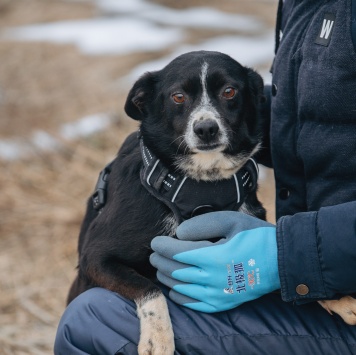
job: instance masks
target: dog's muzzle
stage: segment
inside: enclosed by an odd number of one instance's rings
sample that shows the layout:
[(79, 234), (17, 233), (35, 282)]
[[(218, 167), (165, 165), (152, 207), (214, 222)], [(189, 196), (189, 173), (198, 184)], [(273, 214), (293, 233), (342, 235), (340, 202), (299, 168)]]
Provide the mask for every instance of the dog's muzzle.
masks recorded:
[(201, 120), (196, 122), (193, 126), (193, 130), (194, 134), (198, 137), (201, 142), (204, 143), (208, 144), (215, 141), (219, 131), (219, 127), (218, 123), (214, 120), (210, 119), (205, 119), (207, 120)]

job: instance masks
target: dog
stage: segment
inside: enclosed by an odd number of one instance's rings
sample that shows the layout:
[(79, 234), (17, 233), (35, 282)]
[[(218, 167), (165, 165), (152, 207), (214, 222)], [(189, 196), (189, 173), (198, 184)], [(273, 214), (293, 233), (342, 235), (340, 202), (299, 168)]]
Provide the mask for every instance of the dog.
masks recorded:
[(80, 230), (78, 247), (79, 257), (78, 274), (71, 287), (68, 297), (68, 303), (81, 293), (93, 287), (99, 286), (116, 292), (136, 303), (140, 327), (139, 354), (174, 354), (174, 336), (166, 302), (161, 290), (156, 281), (156, 271), (149, 262), (151, 240), (158, 235), (174, 235), (178, 224), (189, 217), (216, 210), (237, 210), (265, 220), (267, 213), (257, 198), (257, 166), (252, 157), (261, 149), (262, 131), (259, 107), (263, 99), (263, 81), (259, 74), (252, 69), (243, 66), (227, 55), (218, 52), (196, 51), (179, 56), (161, 70), (144, 74), (133, 86), (128, 95), (125, 107), (127, 115), (140, 122), (139, 132), (130, 134), (120, 149), (116, 158), (101, 173), (93, 196), (89, 199), (86, 214)]

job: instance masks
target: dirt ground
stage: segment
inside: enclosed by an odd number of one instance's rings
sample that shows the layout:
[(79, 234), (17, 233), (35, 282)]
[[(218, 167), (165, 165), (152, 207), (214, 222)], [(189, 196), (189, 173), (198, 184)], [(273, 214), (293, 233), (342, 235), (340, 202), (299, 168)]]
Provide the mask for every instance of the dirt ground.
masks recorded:
[[(84, 56), (74, 46), (43, 43), (25, 43), (0, 41), (0, 139), (18, 138), (26, 142), (35, 130), (43, 130), (55, 136), (60, 124), (73, 121), (90, 114), (101, 112), (111, 113), (115, 123), (110, 129), (75, 141), (62, 141), (62, 148), (53, 153), (34, 153), (30, 158), (11, 161), (0, 160), (0, 272), (0, 354), (51, 354), (57, 324), (65, 306), (66, 294), (75, 274), (77, 237), (87, 198), (91, 193), (99, 172), (105, 164), (112, 159), (126, 135), (136, 128), (136, 123), (126, 117), (123, 111), (123, 105), (127, 91), (118, 85), (118, 80), (137, 64), (160, 57), (165, 53), (143, 53), (119, 56)], [(94, 4), (86, 1), (42, 0), (0, 0), (0, 33), (5, 27), (60, 20), (89, 18), (97, 14)], [(195, 0), (185, 1), (155, 0), (170, 7), (205, 6), (218, 7), (226, 11), (253, 14), (263, 19), (267, 25), (273, 27), (277, 2), (264, 0), (223, 0), (218, 2), (211, 0)], [(268, 209), (269, 220), (274, 220), (272, 171), (266, 170), (259, 195)], [(211, 36), (220, 35), (221, 32), (192, 30), (188, 40), (193, 43)]]

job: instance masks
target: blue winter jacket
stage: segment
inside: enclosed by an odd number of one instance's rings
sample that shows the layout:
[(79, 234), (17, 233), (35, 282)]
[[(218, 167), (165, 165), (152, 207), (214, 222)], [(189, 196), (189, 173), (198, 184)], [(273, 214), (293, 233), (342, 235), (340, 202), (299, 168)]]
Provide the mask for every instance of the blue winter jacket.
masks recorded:
[[(320, 299), (330, 299), (356, 292), (356, 0), (285, 0), (279, 24), (283, 36), (278, 46), (273, 68), (271, 122), (271, 154), (276, 180), (276, 206), (278, 238), (279, 268), (283, 301), (305, 302)], [(297, 285), (306, 285), (307, 294), (298, 294)]]

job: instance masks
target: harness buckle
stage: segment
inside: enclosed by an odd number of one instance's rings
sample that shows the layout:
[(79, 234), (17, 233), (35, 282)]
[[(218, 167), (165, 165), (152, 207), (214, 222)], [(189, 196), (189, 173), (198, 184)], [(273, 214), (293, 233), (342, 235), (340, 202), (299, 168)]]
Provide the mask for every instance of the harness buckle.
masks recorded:
[(211, 205), (200, 205), (193, 210), (191, 214), (191, 217), (193, 217), (207, 213), (216, 211), (216, 209)]
[(98, 211), (102, 208), (103, 208), (106, 203), (107, 191), (108, 187), (109, 177), (113, 163), (114, 162), (111, 162), (100, 172), (97, 183), (96, 182), (95, 190), (92, 196), (93, 208)]

